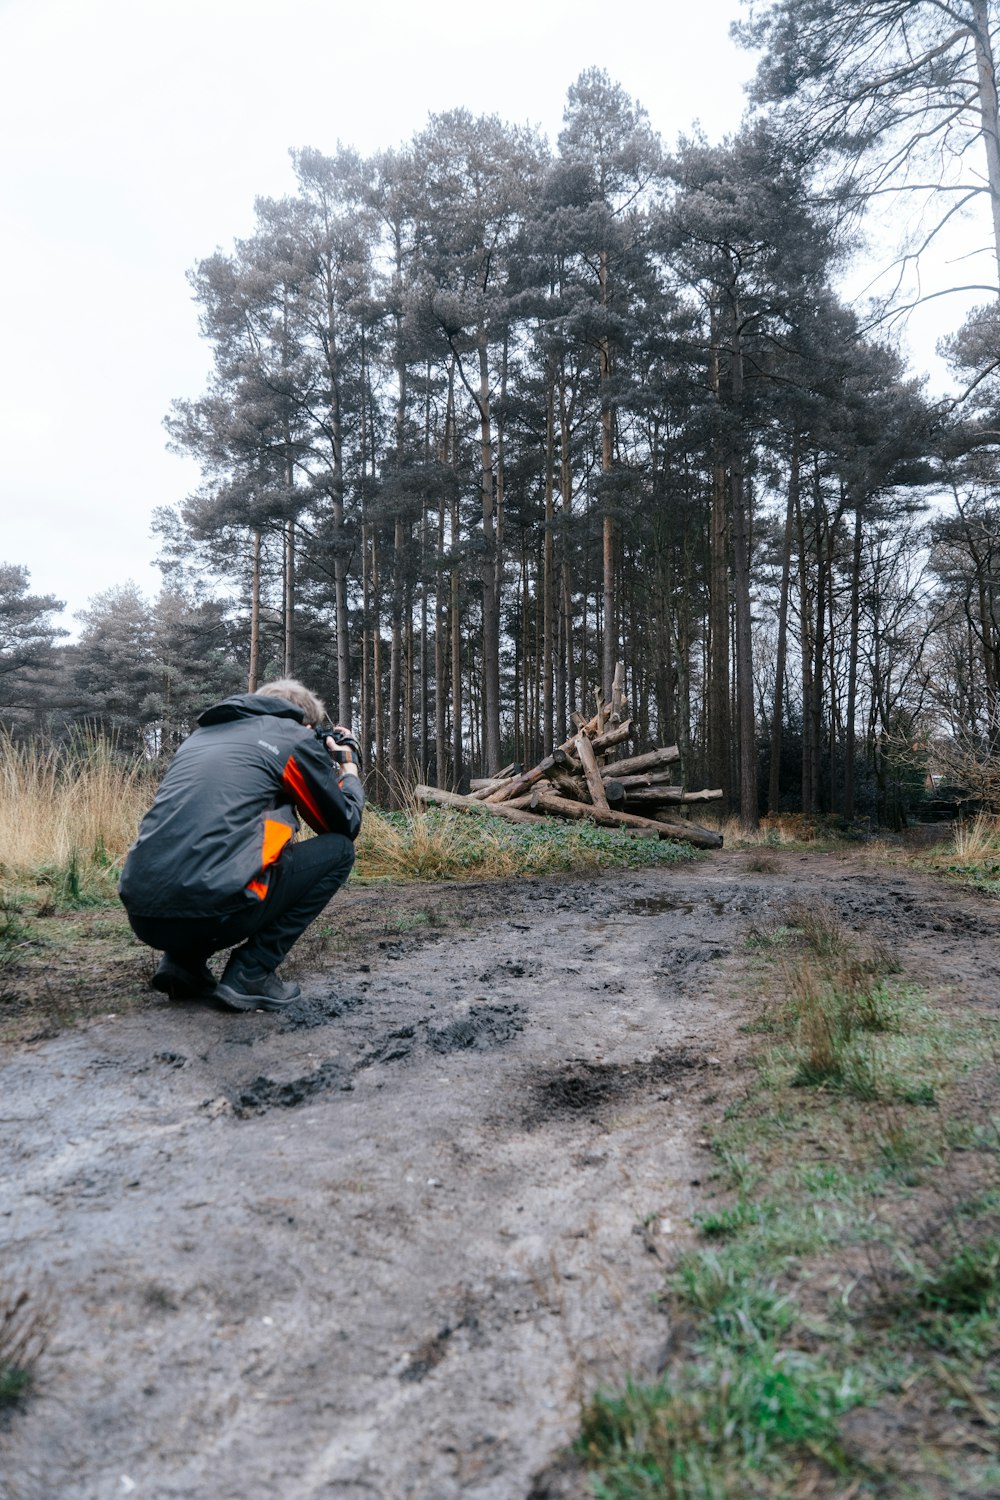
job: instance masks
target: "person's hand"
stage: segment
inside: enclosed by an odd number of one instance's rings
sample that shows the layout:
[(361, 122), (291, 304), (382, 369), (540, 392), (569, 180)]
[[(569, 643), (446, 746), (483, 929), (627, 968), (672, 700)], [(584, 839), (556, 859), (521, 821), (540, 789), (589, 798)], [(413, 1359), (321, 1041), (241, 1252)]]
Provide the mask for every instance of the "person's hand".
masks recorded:
[(360, 744), (349, 727), (335, 725), (331, 731), (331, 735), (339, 748), (349, 750), (353, 759), (357, 761), (361, 758)]
[[(348, 775), (359, 776), (359, 771), (356, 762), (351, 758), (344, 760), (337, 758), (337, 763), (341, 776)], [(334, 749), (339, 749), (342, 755), (343, 751), (343, 747), (337, 747), (332, 739), (328, 743), (328, 747), (333, 755)], [(348, 750), (348, 757), (350, 753)]]
[(353, 755), (357, 752), (357, 743), (349, 731), (343, 730), (341, 726), (335, 726), (334, 731), (325, 740), (326, 747), (332, 758), (336, 759), (342, 774), (359, 776), (359, 771)]

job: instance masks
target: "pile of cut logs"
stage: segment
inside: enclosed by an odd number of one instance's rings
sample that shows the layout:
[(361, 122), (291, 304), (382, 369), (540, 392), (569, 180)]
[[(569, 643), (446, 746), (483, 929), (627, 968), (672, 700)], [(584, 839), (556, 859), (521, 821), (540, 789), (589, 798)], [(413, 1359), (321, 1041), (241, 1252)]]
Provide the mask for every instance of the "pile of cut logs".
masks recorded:
[(722, 835), (677, 817), (678, 806), (722, 800), (722, 790), (688, 791), (673, 783), (671, 768), (681, 758), (675, 745), (616, 760), (606, 758), (632, 738), (632, 722), (628, 719), (618, 671), (611, 702), (600, 705), (595, 716), (585, 722), (583, 714), (574, 714), (575, 734), (528, 771), (513, 763), (495, 777), (472, 781), (469, 797), (422, 785), (415, 788), (416, 801), (482, 815), (495, 815), (519, 822), (540, 822), (550, 817), (591, 820), (601, 826), (622, 828), (638, 834), (687, 842), (699, 848), (721, 848)]

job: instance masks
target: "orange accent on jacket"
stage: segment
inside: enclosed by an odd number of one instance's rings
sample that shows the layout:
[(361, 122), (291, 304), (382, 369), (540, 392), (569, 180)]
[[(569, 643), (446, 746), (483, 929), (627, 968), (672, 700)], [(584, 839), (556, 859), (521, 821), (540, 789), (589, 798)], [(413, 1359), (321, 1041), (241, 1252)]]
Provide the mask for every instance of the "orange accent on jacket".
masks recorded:
[(324, 833), (331, 831), (320, 811), (310, 791), (294, 756), (290, 755), (283, 773), (283, 782), (292, 795), (303, 814), (315, 832)]
[(267, 818), (264, 825), (264, 833), (261, 864), (263, 878), (258, 877), (248, 883), (246, 889), (263, 901), (266, 897), (270, 885), (267, 876), (268, 868), (277, 861), (283, 848), (292, 836), (292, 829), (287, 823)]

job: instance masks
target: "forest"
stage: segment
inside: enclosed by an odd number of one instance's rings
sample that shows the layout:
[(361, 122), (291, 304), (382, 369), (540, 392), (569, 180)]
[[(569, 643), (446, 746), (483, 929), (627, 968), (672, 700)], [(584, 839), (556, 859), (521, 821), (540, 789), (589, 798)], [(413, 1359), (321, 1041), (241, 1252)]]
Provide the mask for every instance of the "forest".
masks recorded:
[[(200, 462), (201, 486), (154, 519), (164, 590), (151, 602), (129, 583), (93, 598), (70, 645), (53, 621), (60, 601), (32, 593), (28, 571), (14, 561), (0, 568), (0, 721), (15, 738), (65, 739), (84, 728), (152, 757), (173, 749), (207, 701), (293, 673), (325, 697), (332, 718), (358, 729), (373, 797), (390, 806), (416, 781), (458, 790), (512, 760), (531, 765), (566, 737), (572, 712), (606, 697), (619, 659), (640, 744), (677, 744), (688, 784), (721, 787), (746, 828), (780, 810), (901, 825), (933, 776), (995, 801), (1000, 704), (1000, 481), (997, 287), (972, 284), (978, 304), (942, 343), (958, 394), (933, 399), (894, 343), (921, 258), (963, 214), (991, 207), (968, 227), (970, 249), (988, 220), (1000, 263), (1000, 181), (996, 80), (987, 1), (803, 6), (785, 0), (739, 30), (762, 57), (743, 128), (718, 146), (693, 131), (668, 150), (628, 92), (596, 66), (570, 86), (555, 148), (532, 129), (460, 109), (432, 116), (405, 146), (365, 158), (349, 147), (294, 150), (295, 194), (257, 201), (254, 234), (196, 262), (189, 276), (214, 364), (206, 390), (178, 397), (165, 420), (169, 443)], [(866, 224), (887, 205), (910, 229), (883, 297), (846, 301), (838, 289), (865, 249)]]

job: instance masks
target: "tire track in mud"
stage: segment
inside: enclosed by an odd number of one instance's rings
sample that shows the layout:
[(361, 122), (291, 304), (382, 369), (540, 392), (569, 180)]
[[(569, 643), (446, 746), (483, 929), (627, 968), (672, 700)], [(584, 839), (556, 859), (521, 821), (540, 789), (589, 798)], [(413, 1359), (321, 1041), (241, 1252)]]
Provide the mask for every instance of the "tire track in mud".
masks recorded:
[(483, 889), (478, 929), (371, 947), (361, 963), (330, 962), (291, 1014), (238, 1016), (166, 1003), (7, 1056), (0, 1178), (8, 1265), (47, 1276), (60, 1316), (42, 1395), (8, 1434), (6, 1461), (13, 1500), (104, 1500), (131, 1491), (147, 1500), (275, 1494), (302, 1500), (521, 1500), (585, 1494), (578, 1476), (550, 1464), (575, 1429), (580, 1400), (598, 1383), (655, 1373), (671, 1332), (651, 1300), (698, 1199), (706, 1159), (697, 1141), (723, 1105), (728, 1075), (738, 1073), (745, 933), (804, 899), (828, 904), (842, 919), (955, 970), (941, 943), (964, 944), (971, 988), (998, 958), (996, 935), (977, 930), (975, 901), (892, 872), (878, 881), (851, 860), (780, 855), (773, 873), (751, 873), (732, 855), (664, 871)]

